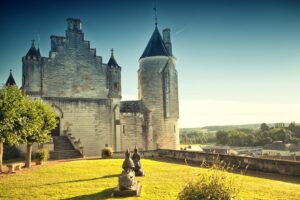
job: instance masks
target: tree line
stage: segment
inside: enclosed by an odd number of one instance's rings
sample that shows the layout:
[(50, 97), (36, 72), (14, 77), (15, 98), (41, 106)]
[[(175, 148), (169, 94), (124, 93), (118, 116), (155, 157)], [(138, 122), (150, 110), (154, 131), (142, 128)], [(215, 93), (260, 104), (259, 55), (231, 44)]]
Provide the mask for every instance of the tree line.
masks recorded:
[(259, 130), (251, 129), (234, 129), (225, 131), (225, 130), (218, 131), (216, 134), (216, 142), (217, 144), (233, 146), (261, 146), (272, 143), (274, 141), (282, 141), (286, 143), (290, 143), (294, 144), (299, 145), (300, 141), (300, 126), (293, 122), (286, 127), (282, 127), (278, 128), (274, 127), (269, 127), (266, 123), (262, 123)]
[(27, 96), (23, 91), (17, 88), (14, 84), (13, 86), (2, 86), (0, 89), (0, 172), (2, 172), (3, 158), (3, 144), (14, 145), (18, 145), (23, 144), (27, 145), (26, 160), (26, 167), (31, 167), (32, 144), (35, 143), (41, 144), (51, 140), (50, 131), (56, 127), (57, 122), (55, 113), (51, 106), (41, 100), (32, 98)]
[(197, 130), (180, 130), (180, 144), (199, 144), (214, 143), (216, 142), (215, 133), (206, 132), (202, 132)]

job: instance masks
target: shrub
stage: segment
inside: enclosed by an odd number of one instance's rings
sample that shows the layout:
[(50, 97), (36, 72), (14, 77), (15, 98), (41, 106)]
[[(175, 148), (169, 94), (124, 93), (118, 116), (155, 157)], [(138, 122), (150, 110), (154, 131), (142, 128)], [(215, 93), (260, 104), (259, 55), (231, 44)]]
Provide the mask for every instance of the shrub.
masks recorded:
[(3, 160), (8, 161), (6, 160), (16, 159), (21, 157), (20, 155), (20, 151), (18, 149), (15, 145), (11, 145), (5, 144), (3, 145), (4, 151), (2, 152), (4, 152), (3, 156)]
[(38, 161), (47, 161), (49, 156), (49, 153), (47, 149), (40, 149), (36, 152), (35, 157)]
[(108, 147), (107, 147), (103, 149), (102, 148), (101, 156), (102, 154), (102, 158), (111, 158), (113, 153), (113, 152), (112, 148)]
[(237, 177), (227, 172), (229, 168), (228, 166), (217, 165), (213, 165), (208, 172), (206, 172), (199, 174), (199, 178), (195, 180), (188, 183), (179, 194), (178, 197), (179, 200), (227, 200), (238, 199), (239, 194), (241, 185), (241, 181), (238, 181)]

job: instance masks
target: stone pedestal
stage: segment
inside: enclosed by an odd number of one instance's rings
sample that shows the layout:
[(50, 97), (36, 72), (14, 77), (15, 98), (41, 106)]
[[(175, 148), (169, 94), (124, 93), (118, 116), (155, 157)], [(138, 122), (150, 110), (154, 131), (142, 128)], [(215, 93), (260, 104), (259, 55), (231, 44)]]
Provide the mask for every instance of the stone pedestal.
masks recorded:
[(141, 189), (141, 185), (139, 181), (135, 181), (137, 182), (135, 183), (133, 189), (129, 190), (120, 190), (120, 188), (119, 187), (115, 188), (113, 192), (112, 197), (123, 197), (136, 196), (140, 196)]
[(135, 171), (135, 176), (145, 176), (145, 171), (144, 173), (143, 169), (138, 170), (140, 171)]

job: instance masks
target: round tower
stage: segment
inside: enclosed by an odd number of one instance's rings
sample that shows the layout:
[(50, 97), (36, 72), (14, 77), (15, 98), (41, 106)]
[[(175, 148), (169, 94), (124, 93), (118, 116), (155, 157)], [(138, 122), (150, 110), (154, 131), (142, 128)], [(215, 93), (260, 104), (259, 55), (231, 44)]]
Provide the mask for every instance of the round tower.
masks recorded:
[(113, 112), (112, 121), (114, 134), (112, 136), (112, 144), (114, 144), (114, 148), (117, 152), (121, 150), (121, 136), (120, 115), (120, 109), (121, 89), (121, 68), (116, 61), (115, 57), (114, 59), (114, 53), (112, 48), (111, 50), (111, 56), (107, 64), (108, 66), (107, 73), (108, 87), (109, 89), (108, 98), (112, 99), (112, 106)]
[(111, 98), (115, 98), (120, 99), (121, 97), (121, 68), (116, 61), (116, 60), (114, 57), (113, 49), (111, 49), (111, 56), (108, 62), (108, 83), (109, 92), (108, 97)]
[(34, 40), (32, 40), (32, 44), (31, 47), (27, 53), (22, 59), (22, 71), (23, 69), (22, 86), (23, 90), (32, 95), (41, 95), (42, 91), (42, 59), (39, 48), (37, 50), (35, 46)]
[(177, 72), (175, 67), (176, 61), (172, 54), (170, 35), (170, 29), (164, 30), (164, 38), (162, 38), (157, 26), (155, 29), (139, 61), (138, 79), (139, 83), (139, 98), (151, 112), (151, 121), (150, 125), (152, 130), (152, 144), (147, 145), (151, 148), (178, 149), (179, 145), (179, 133), (178, 120), (179, 116), (178, 103), (178, 89)]

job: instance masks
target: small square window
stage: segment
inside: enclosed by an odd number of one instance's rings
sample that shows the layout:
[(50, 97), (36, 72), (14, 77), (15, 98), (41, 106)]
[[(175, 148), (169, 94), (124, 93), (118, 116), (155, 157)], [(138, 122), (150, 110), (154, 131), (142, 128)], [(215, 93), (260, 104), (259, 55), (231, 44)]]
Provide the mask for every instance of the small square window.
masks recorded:
[(119, 84), (116, 82), (114, 82), (113, 87), (114, 90), (118, 90), (119, 88)]

